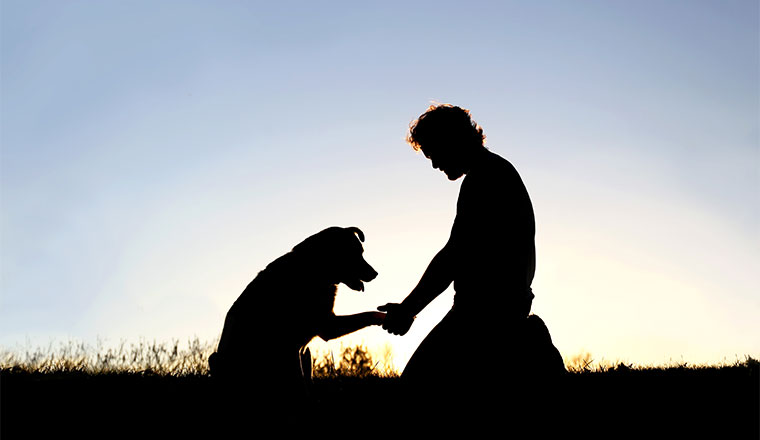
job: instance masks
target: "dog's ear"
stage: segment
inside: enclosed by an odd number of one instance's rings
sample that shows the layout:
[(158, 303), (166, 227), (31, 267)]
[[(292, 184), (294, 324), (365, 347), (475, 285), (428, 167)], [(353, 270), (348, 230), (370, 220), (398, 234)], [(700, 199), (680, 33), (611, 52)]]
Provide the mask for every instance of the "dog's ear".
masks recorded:
[(365, 237), (363, 232), (357, 227), (348, 227), (347, 230), (356, 234), (362, 243), (363, 242), (365, 241)]

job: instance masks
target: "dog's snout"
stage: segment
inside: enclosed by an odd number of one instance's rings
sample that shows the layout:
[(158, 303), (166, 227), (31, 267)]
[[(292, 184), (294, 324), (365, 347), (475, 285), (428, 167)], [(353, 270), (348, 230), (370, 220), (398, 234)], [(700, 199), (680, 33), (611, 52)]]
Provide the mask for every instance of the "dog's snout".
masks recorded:
[(371, 271), (369, 279), (366, 281), (371, 281), (375, 279), (378, 275), (377, 271), (376, 271), (370, 267)]
[(378, 272), (370, 265), (366, 261), (364, 262), (365, 266), (363, 281), (367, 281), (368, 282), (373, 280), (378, 276)]

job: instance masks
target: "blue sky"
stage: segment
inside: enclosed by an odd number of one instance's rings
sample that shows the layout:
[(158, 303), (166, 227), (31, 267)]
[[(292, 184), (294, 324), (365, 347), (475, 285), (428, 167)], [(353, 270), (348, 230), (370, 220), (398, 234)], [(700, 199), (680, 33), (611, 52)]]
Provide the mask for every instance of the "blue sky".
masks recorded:
[[(703, 362), (760, 354), (757, 288), (760, 268), (758, 4), (752, 1), (526, 2), (380, 2), (376, 4), (293, 2), (182, 1), (130, 2), (2, 0), (0, 200), (0, 345), (64, 339), (216, 338), (228, 306), (261, 268), (310, 234), (330, 225), (359, 226), (367, 233), (366, 256), (381, 274), (362, 295), (341, 289), (336, 311), (349, 314), (403, 298), (414, 286), (432, 256), (445, 243), (453, 217), (459, 182), (451, 183), (403, 142), (408, 125), (434, 100), (467, 107), (484, 128), (489, 148), (512, 161), (523, 177), (536, 207), (538, 258), (534, 310), (546, 320), (560, 350), (568, 357), (585, 350), (600, 358), (660, 363), (673, 359)], [(451, 304), (451, 291), (421, 314), (411, 333), (402, 339), (372, 328), (337, 342), (391, 346), (400, 365)]]

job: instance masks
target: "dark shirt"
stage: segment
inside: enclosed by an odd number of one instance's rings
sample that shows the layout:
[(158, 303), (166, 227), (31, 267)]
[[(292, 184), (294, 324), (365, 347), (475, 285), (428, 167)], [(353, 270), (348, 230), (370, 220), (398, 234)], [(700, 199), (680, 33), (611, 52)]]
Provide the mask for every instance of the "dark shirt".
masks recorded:
[(494, 153), (485, 150), (479, 153), (461, 185), (457, 206), (457, 213), (450, 240), (456, 258), (454, 279), (455, 307), (471, 311), (484, 312), (496, 308), (511, 315), (524, 316), (528, 314), (533, 296), (530, 288), (535, 272), (535, 225), (533, 208), (527, 191), (518, 173), (511, 163)]

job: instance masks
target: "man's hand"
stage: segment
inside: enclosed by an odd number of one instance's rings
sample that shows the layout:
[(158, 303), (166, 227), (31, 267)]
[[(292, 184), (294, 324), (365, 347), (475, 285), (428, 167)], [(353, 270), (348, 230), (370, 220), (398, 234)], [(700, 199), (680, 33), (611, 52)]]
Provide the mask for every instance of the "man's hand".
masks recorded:
[(393, 335), (403, 335), (407, 333), (413, 323), (415, 318), (407, 309), (403, 304), (391, 303), (386, 304), (386, 305), (378, 307), (378, 310), (386, 313), (385, 319), (381, 327)]

